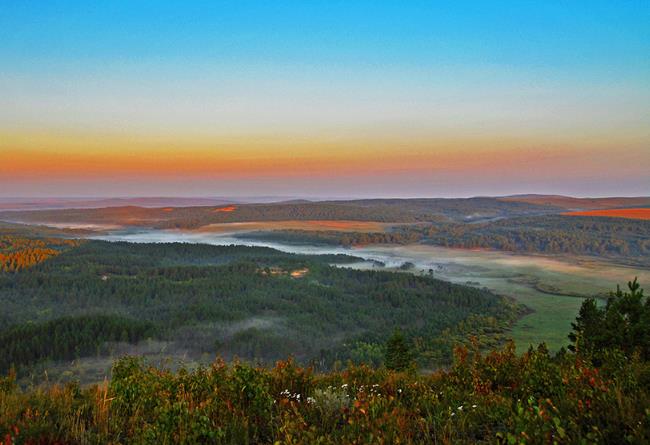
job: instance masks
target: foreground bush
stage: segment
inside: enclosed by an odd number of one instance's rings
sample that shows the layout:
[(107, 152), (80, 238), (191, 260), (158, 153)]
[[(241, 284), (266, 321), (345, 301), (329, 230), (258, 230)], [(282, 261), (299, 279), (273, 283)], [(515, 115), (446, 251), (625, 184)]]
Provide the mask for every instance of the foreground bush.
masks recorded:
[(211, 367), (175, 372), (146, 367), (136, 358), (123, 358), (114, 365), (112, 382), (85, 389), (72, 385), (20, 391), (9, 376), (0, 383), (0, 432), (5, 444), (20, 443), (234, 443), (321, 443), (641, 443), (650, 443), (650, 370), (646, 362), (615, 352), (601, 355), (602, 364), (598, 369), (581, 357), (569, 353), (551, 357), (543, 346), (520, 356), (515, 355), (513, 344), (483, 356), (477, 350), (458, 348), (454, 366), (447, 371), (426, 376), (353, 366), (342, 372), (315, 374), (288, 361), (278, 363), (274, 369), (255, 368), (245, 364), (216, 362)]

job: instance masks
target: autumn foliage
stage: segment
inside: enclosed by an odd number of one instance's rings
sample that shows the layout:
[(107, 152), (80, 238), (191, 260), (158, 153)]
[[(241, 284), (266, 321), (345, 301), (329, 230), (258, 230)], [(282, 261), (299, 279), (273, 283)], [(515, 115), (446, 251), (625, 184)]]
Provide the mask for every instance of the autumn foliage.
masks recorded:
[(115, 363), (111, 382), (84, 389), (74, 384), (24, 391), (17, 389), (11, 377), (4, 380), (0, 392), (0, 433), (16, 443), (324, 443), (514, 443), (518, 444), (573, 443), (646, 443), (650, 438), (648, 363), (612, 352), (602, 367), (596, 367), (586, 359), (571, 353), (552, 358), (543, 346), (517, 357), (512, 346), (506, 347), (483, 356), (475, 349), (459, 348), (454, 366), (447, 371), (424, 375), (352, 366), (341, 372), (315, 374), (290, 360), (278, 363), (274, 369), (258, 368), (240, 363), (227, 365), (219, 360), (209, 367), (175, 372), (148, 367), (137, 358), (125, 358)]
[(31, 267), (59, 254), (68, 248), (79, 244), (78, 240), (52, 238), (39, 239), (8, 236), (0, 236), (0, 271), (9, 272), (16, 272)]
[(650, 208), (624, 208), (620, 209), (604, 209), (584, 211), (577, 211), (565, 213), (565, 215), (574, 216), (595, 216), (612, 217), (633, 219), (650, 220)]

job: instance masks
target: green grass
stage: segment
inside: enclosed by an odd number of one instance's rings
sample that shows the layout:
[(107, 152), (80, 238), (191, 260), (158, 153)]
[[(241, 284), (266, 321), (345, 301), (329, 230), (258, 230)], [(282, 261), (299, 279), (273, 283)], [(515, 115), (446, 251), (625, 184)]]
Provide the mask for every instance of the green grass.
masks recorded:
[[(474, 251), (426, 246), (401, 246), (391, 248), (402, 256), (412, 258), (416, 263), (426, 261), (444, 264), (447, 269), (434, 271), (435, 277), (461, 284), (471, 281), (475, 287), (486, 287), (496, 293), (510, 297), (527, 306), (533, 312), (521, 318), (513, 327), (511, 334), (519, 352), (523, 352), (532, 344), (546, 343), (550, 350), (555, 351), (568, 344), (567, 334), (571, 328), (571, 322), (575, 319), (583, 299), (572, 295), (593, 296), (603, 296), (615, 289), (617, 284), (623, 285), (637, 275), (641, 284), (650, 283), (650, 270), (615, 264), (610, 262), (589, 260), (568, 256), (527, 256), (491, 251)], [(553, 288), (566, 295), (555, 295), (537, 290), (540, 286), (544, 288)], [(363, 249), (355, 251), (360, 256)]]

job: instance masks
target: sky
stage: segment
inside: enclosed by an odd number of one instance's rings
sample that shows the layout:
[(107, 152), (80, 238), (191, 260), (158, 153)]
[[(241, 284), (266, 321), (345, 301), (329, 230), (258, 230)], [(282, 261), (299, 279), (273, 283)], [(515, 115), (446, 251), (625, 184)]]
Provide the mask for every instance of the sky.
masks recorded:
[(650, 195), (650, 2), (646, 1), (309, 1), (19, 1), (3, 0), (0, 7), (0, 197), (91, 196), (152, 196), (441, 197), (546, 193), (580, 196)]

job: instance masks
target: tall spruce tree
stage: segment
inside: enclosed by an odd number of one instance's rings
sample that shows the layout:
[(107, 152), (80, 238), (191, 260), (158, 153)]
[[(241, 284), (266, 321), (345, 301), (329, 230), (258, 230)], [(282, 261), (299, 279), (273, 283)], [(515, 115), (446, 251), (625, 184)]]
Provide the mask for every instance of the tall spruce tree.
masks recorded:
[(395, 330), (387, 343), (385, 357), (385, 365), (389, 370), (403, 371), (411, 367), (412, 361), (413, 359), (412, 354), (404, 337), (400, 330)]
[(624, 292), (618, 286), (616, 292), (612, 293), (603, 308), (599, 307), (594, 299), (587, 299), (583, 303), (575, 323), (572, 324), (573, 330), (569, 336), (573, 344), (569, 349), (585, 354), (597, 354), (602, 350), (615, 348), (629, 355), (637, 351), (645, 361), (650, 359), (650, 299), (644, 296), (643, 292), (636, 278), (632, 282), (628, 282), (628, 291)]

